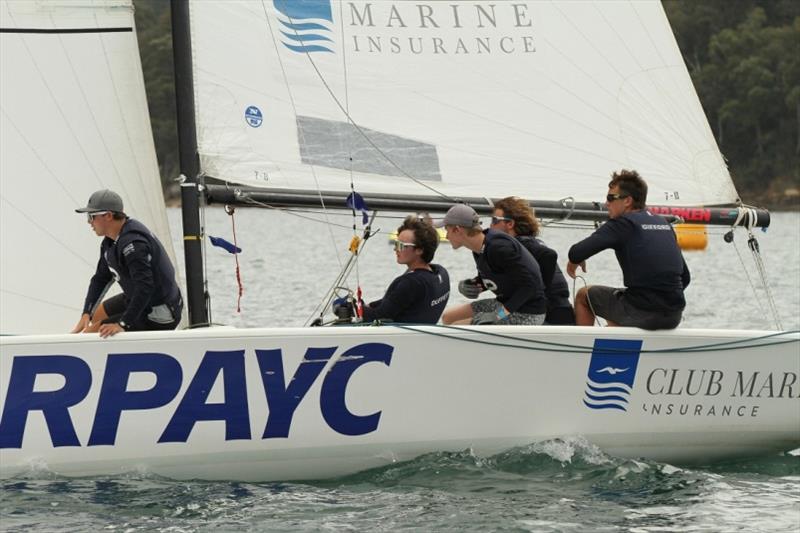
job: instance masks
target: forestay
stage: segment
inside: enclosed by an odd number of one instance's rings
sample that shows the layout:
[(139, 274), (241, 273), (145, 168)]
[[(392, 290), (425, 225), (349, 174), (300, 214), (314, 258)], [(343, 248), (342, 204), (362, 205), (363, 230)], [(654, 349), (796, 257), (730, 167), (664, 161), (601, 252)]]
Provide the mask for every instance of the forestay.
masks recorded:
[(92, 191), (107, 187), (122, 194), (127, 212), (155, 231), (173, 256), (150, 125), (130, 0), (60, 0), (44, 2), (0, 0), (0, 188), (0, 253), (3, 262), (0, 271), (0, 334), (67, 332), (79, 319), (87, 286), (97, 261), (100, 241), (90, 230), (85, 218), (74, 213), (74, 209), (84, 205)]
[(502, 197), (513, 194), (532, 199), (594, 201), (602, 199), (612, 170), (635, 167), (650, 182), (650, 202), (665, 205), (716, 205), (736, 202), (737, 195), (707, 122), (660, 2), (424, 1), (263, 0), (246, 2), (192, 2), (191, 17), (199, 149), (203, 171), (208, 175), (243, 184), (274, 188), (349, 191), (351, 175), (358, 191), (368, 193), (434, 194), (425, 184), (448, 196)]

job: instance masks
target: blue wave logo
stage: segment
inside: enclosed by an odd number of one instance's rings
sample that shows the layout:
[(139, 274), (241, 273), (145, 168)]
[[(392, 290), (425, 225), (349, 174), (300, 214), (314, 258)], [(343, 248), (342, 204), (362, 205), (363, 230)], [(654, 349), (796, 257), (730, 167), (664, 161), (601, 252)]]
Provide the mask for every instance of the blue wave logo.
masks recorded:
[(300, 53), (323, 52), (334, 52), (330, 47), (333, 42), (333, 20), (330, 0), (274, 0), (274, 5), (279, 14), (278, 20), (281, 26), (281, 42), (290, 50)]
[(614, 409), (626, 411), (636, 374), (642, 344), (642, 340), (622, 340), (596, 339), (589, 366), (585, 393), (583, 401), (586, 406), (592, 409)]

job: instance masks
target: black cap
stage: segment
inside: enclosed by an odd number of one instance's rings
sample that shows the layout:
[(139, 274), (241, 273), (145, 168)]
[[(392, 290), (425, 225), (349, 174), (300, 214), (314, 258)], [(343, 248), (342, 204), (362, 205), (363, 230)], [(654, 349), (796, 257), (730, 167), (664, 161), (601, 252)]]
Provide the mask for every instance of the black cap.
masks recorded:
[(89, 199), (86, 207), (74, 210), (78, 213), (87, 213), (107, 211), (123, 213), (124, 210), (122, 198), (116, 193), (107, 189), (94, 192)]

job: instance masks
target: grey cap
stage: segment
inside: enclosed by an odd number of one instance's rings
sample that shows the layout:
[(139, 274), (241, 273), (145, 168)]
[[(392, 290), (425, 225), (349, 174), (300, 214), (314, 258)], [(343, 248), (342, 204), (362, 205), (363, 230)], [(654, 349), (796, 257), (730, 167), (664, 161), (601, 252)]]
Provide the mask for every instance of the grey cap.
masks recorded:
[(123, 213), (124, 210), (122, 198), (116, 193), (107, 189), (94, 192), (89, 199), (86, 207), (74, 210), (78, 213), (87, 213), (107, 211)]
[(445, 216), (442, 220), (436, 222), (433, 226), (440, 228), (446, 226), (460, 226), (468, 228), (480, 226), (480, 218), (474, 209), (465, 204), (454, 204), (447, 212)]

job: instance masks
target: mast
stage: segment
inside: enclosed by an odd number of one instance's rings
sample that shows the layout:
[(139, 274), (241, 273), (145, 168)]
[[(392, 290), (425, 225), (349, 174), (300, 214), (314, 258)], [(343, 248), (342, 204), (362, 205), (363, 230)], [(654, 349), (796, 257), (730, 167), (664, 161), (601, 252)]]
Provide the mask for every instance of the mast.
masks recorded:
[(199, 215), (201, 185), (198, 180), (200, 172), (195, 123), (193, 78), (189, 9), (188, 0), (171, 0), (171, 13), (176, 100), (179, 146), (180, 171), (184, 180), (181, 186), (182, 218), (187, 290), (187, 299), (190, 327), (205, 326), (209, 324), (208, 297), (205, 286), (202, 252), (202, 234)]

